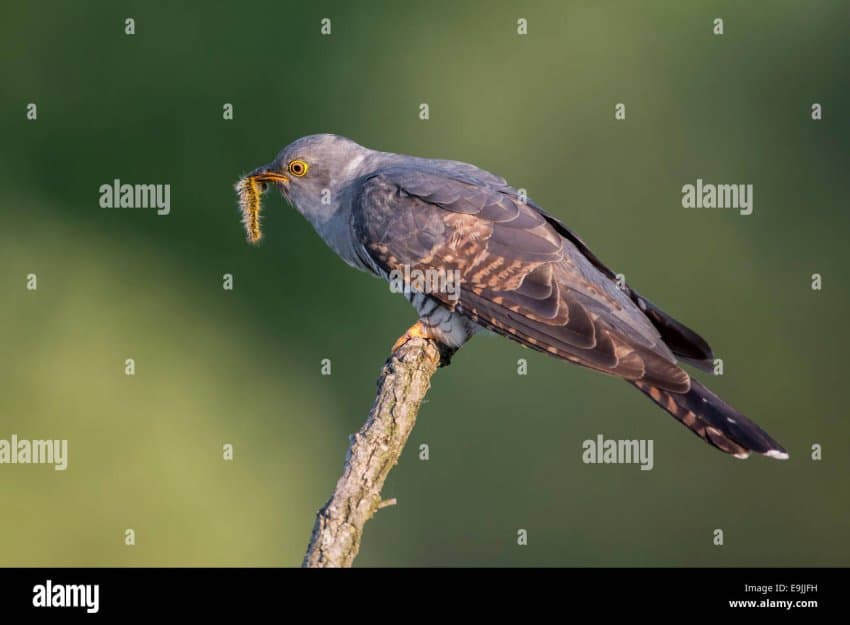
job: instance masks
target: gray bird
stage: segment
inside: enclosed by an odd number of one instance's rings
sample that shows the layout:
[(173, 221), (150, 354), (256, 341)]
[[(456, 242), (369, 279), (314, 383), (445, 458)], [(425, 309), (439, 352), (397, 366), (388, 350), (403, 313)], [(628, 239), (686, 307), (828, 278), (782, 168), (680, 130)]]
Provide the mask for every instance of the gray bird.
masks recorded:
[[(321, 238), (349, 265), (388, 280), (402, 278), (404, 294), (416, 309), (420, 318), (400, 339), (425, 335), (454, 351), (483, 328), (531, 348), (622, 379), (633, 385), (706, 442), (741, 459), (752, 451), (783, 460), (789, 456), (784, 449), (758, 426), (697, 381), (677, 364), (677, 359), (708, 370), (715, 356), (706, 341), (616, 278), (575, 233), (499, 177), (468, 163), (415, 157), (371, 150), (338, 135), (321, 134), (302, 137), (284, 148), (273, 161), (248, 174), (263, 184), (271, 183), (311, 223)], [(459, 276), (459, 288), (432, 288), (436, 284), (445, 287), (452, 281), (428, 280), (428, 276)]]

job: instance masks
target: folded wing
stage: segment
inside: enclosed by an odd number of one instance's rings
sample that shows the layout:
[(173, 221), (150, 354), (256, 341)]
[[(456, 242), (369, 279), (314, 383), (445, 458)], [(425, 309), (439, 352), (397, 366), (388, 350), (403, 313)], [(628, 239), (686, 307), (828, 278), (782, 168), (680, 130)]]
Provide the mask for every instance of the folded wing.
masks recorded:
[(449, 294), (431, 293), (435, 298), (485, 327), (532, 348), (593, 369), (674, 392), (686, 392), (690, 387), (690, 376), (680, 368), (646, 309), (642, 310), (629, 291), (618, 288), (610, 273), (575, 236), (535, 206), (521, 201), (512, 188), (483, 183), (468, 171), (454, 171), (450, 168), (392, 167), (377, 171), (364, 182), (354, 204), (353, 225), (364, 259), (386, 272), (396, 269), (457, 271), (462, 279), (459, 300), (450, 299)]

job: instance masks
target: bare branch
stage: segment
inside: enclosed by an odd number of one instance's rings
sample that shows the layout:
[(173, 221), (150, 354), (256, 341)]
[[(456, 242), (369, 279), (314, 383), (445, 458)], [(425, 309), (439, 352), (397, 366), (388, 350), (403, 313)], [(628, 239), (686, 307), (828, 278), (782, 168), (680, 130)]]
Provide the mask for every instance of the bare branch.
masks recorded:
[(430, 386), (430, 380), (441, 361), (440, 347), (431, 339), (411, 338), (396, 349), (385, 364), (378, 381), (376, 398), (366, 422), (359, 432), (351, 437), (342, 475), (331, 498), (318, 513), (306, 555), (302, 567), (350, 567), (358, 553), (364, 526), (379, 508), (395, 504), (394, 498), (383, 502), (380, 493), (388, 473), (398, 461), (407, 440), (414, 426), (419, 408)]

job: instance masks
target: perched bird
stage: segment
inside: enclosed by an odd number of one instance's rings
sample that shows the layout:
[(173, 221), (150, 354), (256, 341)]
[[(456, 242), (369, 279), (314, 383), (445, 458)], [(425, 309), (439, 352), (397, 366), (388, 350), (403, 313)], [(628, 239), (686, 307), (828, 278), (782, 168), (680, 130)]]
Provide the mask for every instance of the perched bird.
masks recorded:
[[(455, 351), (482, 327), (549, 355), (627, 380), (710, 445), (741, 459), (753, 452), (780, 459), (789, 457), (785, 450), (764, 431), (679, 367), (677, 359), (707, 370), (715, 357), (706, 341), (626, 285), (618, 282), (615, 275), (567, 226), (506, 183), (505, 179), (464, 162), (421, 158), (372, 150), (339, 135), (320, 134), (302, 137), (284, 148), (272, 162), (251, 172), (242, 188), (249, 202), (259, 197), (254, 183), (274, 184), (333, 250), (349, 265), (389, 280), (392, 276), (459, 275), (458, 290), (426, 289), (422, 280), (404, 293), (419, 313), (419, 319), (398, 341), (424, 335)], [(254, 238), (259, 236), (259, 223), (253, 219)]]

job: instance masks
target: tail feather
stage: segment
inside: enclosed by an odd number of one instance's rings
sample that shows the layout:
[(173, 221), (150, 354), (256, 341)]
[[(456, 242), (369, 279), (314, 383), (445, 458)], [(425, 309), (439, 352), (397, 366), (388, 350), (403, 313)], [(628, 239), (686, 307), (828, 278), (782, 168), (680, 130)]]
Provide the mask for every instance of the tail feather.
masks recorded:
[(789, 458), (786, 450), (774, 440), (767, 433), (696, 380), (691, 377), (691, 389), (685, 393), (675, 393), (638, 381), (631, 382), (640, 390), (706, 442), (726, 453), (731, 454), (738, 458), (747, 458), (750, 452), (756, 452), (773, 458), (784, 459)]

